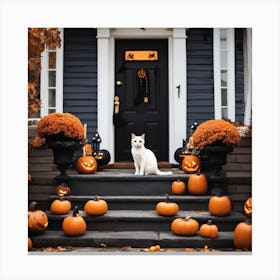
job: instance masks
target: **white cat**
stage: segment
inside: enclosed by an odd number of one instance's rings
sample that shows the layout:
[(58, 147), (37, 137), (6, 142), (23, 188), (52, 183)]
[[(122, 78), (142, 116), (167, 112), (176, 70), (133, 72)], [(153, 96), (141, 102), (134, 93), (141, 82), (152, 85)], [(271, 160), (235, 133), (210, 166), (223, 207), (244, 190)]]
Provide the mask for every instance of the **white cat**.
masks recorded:
[(132, 145), (131, 151), (134, 161), (135, 171), (135, 175), (154, 175), (152, 174), (161, 175), (169, 175), (174, 174), (170, 171), (166, 172), (163, 172), (158, 169), (157, 160), (155, 154), (150, 150), (146, 148), (145, 147), (145, 134), (140, 135), (142, 136), (136, 136), (133, 132), (131, 135), (131, 147)]

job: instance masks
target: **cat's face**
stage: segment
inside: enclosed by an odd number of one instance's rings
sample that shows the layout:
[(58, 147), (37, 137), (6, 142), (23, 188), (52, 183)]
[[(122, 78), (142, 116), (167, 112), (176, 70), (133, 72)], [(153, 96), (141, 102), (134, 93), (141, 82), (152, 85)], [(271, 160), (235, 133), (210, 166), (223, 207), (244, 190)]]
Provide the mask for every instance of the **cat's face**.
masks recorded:
[(131, 136), (131, 143), (132, 147), (139, 148), (144, 146), (145, 142), (145, 134), (143, 134), (140, 136), (136, 136), (136, 135), (132, 133)]

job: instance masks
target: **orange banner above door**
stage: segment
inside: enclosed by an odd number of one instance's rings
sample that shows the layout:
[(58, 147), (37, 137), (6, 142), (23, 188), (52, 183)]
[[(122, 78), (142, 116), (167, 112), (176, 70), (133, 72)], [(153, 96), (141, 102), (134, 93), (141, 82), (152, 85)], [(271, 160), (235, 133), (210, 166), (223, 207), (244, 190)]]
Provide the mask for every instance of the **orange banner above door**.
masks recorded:
[(125, 60), (128, 61), (153, 61), (158, 60), (158, 51), (152, 50), (143, 50), (139, 51), (131, 50), (127, 50), (129, 51), (125, 51)]

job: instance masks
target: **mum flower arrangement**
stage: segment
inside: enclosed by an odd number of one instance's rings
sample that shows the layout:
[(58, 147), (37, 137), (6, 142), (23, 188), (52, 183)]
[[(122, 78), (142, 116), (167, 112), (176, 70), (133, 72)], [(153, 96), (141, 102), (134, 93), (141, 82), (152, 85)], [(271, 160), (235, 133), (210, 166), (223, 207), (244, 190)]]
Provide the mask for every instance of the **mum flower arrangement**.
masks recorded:
[(69, 113), (50, 113), (42, 118), (37, 124), (37, 129), (36, 134), (37, 134), (33, 142), (33, 147), (38, 147), (42, 145), (45, 140), (58, 139), (62, 141), (74, 141), (83, 142), (85, 141), (84, 134), (84, 128), (79, 118)]
[(240, 141), (240, 134), (236, 127), (228, 121), (222, 120), (208, 120), (198, 126), (192, 136), (193, 146), (197, 148), (202, 148), (205, 146), (209, 145), (222, 144), (232, 146), (238, 145)]

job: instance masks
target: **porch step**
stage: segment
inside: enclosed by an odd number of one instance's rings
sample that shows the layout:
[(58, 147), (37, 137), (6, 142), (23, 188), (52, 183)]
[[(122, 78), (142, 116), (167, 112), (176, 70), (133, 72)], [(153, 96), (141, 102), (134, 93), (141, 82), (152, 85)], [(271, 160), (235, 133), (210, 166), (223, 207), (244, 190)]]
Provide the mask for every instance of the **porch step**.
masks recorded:
[(178, 169), (173, 169), (174, 173), (173, 175), (166, 175), (160, 176), (156, 175), (136, 176), (134, 174), (134, 170), (127, 170), (106, 170), (100, 171), (94, 174), (73, 174), (69, 175), (70, 178), (69, 183), (72, 195), (91, 195), (97, 194), (101, 196), (111, 195), (112, 196), (138, 196), (163, 195), (166, 193), (171, 194), (171, 185), (173, 181), (179, 179), (187, 183), (189, 175)]
[[(208, 211), (179, 211), (176, 216), (168, 217), (161, 216), (154, 210), (109, 210), (104, 216), (89, 216), (82, 210), (82, 217), (86, 220), (88, 230), (103, 231), (170, 231), (171, 222), (176, 218), (185, 218), (190, 216), (198, 221), (200, 225), (211, 219), (213, 223), (217, 225), (220, 231), (233, 231), (236, 225), (240, 222), (246, 220), (246, 217), (241, 213), (232, 211), (231, 215), (224, 217), (218, 217), (210, 215)], [(67, 215), (54, 215), (47, 211), (47, 214), (49, 218), (49, 223), (48, 230), (62, 230), (62, 221)]]
[(122, 247), (129, 246), (137, 248), (146, 248), (158, 244), (163, 248), (202, 248), (206, 245), (210, 248), (216, 249), (233, 248), (233, 232), (219, 232), (217, 237), (214, 239), (200, 237), (199, 233), (193, 236), (176, 236), (170, 232), (150, 231), (95, 231), (87, 230), (84, 235), (77, 237), (71, 237), (67, 236), (61, 231), (54, 231), (48, 230), (40, 235), (32, 236), (33, 247), (45, 247), (67, 246), (78, 247), (101, 247), (105, 245), (107, 248), (112, 247)]
[[(162, 195), (163, 196), (100, 196), (100, 198), (105, 200), (108, 204), (110, 210), (155, 210), (156, 204), (162, 201), (166, 201), (166, 197)], [(178, 203), (180, 210), (199, 210), (208, 211), (208, 203), (211, 196), (209, 195), (202, 195), (198, 196), (188, 195), (174, 195), (170, 194), (169, 197), (170, 202), (174, 202)], [(83, 209), (84, 205), (88, 200), (93, 199), (93, 196), (68, 196), (64, 198), (68, 200), (74, 205), (78, 205), (79, 209)], [(58, 198), (57, 196), (50, 196), (49, 201), (50, 203), (54, 200)]]

